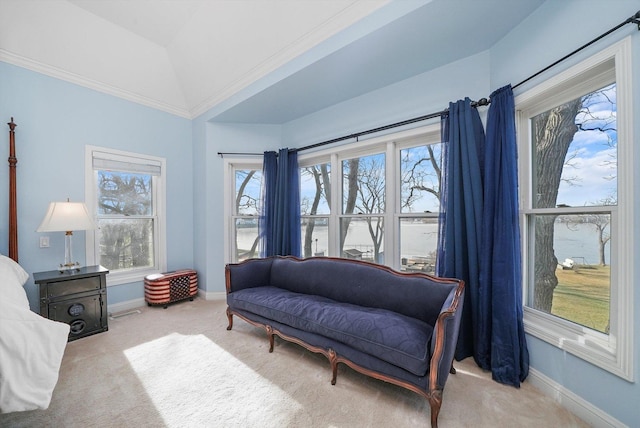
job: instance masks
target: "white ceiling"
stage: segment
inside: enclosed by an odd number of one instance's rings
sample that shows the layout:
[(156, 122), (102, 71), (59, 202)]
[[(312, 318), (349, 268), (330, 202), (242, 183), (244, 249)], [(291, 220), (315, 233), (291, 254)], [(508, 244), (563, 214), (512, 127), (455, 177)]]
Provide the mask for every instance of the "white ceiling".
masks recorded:
[(536, 9), (542, 0), (277, 0), (0, 0), (0, 60), (11, 63), (185, 117), (192, 118), (218, 106), (217, 120), (267, 123), (282, 123), (380, 87), (487, 49)]

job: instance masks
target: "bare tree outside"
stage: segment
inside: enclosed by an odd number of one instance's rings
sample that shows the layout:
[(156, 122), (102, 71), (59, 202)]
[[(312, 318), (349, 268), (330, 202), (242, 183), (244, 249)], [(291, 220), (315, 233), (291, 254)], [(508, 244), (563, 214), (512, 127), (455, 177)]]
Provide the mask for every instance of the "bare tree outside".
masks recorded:
[[(343, 161), (343, 214), (353, 214), (357, 216), (348, 216), (343, 218), (341, 224), (341, 247), (343, 254), (349, 257), (354, 257), (348, 252), (355, 250), (365, 252), (372, 251), (370, 258), (377, 262), (381, 262), (381, 256), (384, 228), (383, 215), (385, 211), (385, 154), (377, 154)], [(365, 222), (370, 239), (366, 245), (371, 245), (371, 251), (368, 247), (345, 249), (348, 231), (351, 223), (356, 222)]]
[[(414, 212), (416, 207), (423, 207), (423, 211), (428, 211), (439, 206), (441, 183), (441, 144), (431, 144), (424, 146), (418, 146), (413, 148), (402, 150), (400, 155), (401, 169), (401, 212)], [(419, 204), (426, 199), (430, 199), (430, 205)]]
[(242, 260), (257, 257), (258, 253), (259, 236), (258, 231), (258, 223), (260, 208), (259, 204), (260, 200), (261, 172), (257, 170), (236, 170), (235, 176), (236, 186), (236, 193), (234, 211), (235, 224), (234, 231), (234, 238), (236, 245), (236, 254), (237, 260)]
[[(536, 170), (536, 182), (535, 203), (536, 207), (555, 207), (565, 159), (574, 136), (578, 129), (575, 123), (575, 118), (582, 104), (581, 99), (576, 99), (541, 114), (532, 119), (532, 130), (534, 145), (534, 154)], [(534, 308), (547, 312), (551, 312), (553, 297), (553, 290), (557, 287), (558, 282), (555, 272), (558, 261), (554, 252), (554, 238), (555, 216), (537, 216), (536, 220), (535, 235), (535, 247), (536, 251)]]
[[(316, 247), (315, 252), (313, 247), (314, 241), (314, 232), (316, 224), (316, 215), (321, 214), (329, 214), (330, 210), (330, 194), (331, 190), (330, 175), (330, 165), (327, 163), (302, 168), (301, 173), (302, 177), (301, 181), (304, 182), (306, 177), (314, 182), (314, 189), (312, 197), (304, 196), (301, 197), (301, 212), (302, 216), (310, 216), (303, 221), (303, 256), (308, 257), (319, 254)], [(321, 202), (325, 203), (329, 211), (325, 212), (320, 212)]]
[(408, 215), (400, 218), (400, 236), (401, 270), (408, 271), (418, 271), (434, 274), (435, 270), (437, 254), (438, 218), (440, 207), (442, 148), (442, 143), (434, 143), (425, 145), (410, 147), (400, 150), (400, 177), (401, 183), (400, 212)]
[[(588, 206), (603, 206), (616, 205), (617, 142), (615, 112), (615, 83), (546, 111), (530, 119), (533, 145), (533, 186), (534, 192), (533, 209), (554, 209), (558, 214), (533, 215), (535, 234), (535, 279), (532, 308), (550, 313), (554, 311), (554, 293), (559, 285), (557, 271), (559, 266), (565, 269), (573, 267), (574, 262), (570, 257), (559, 261), (556, 255), (562, 242), (556, 235), (556, 226), (560, 220), (570, 229), (585, 234), (584, 226), (596, 231), (598, 251), (598, 265), (606, 266), (605, 248), (610, 241), (609, 225), (611, 217), (606, 210), (589, 210)], [(590, 202), (592, 194), (602, 196), (596, 203)], [(575, 207), (585, 207), (576, 212)]]
[(100, 256), (101, 264), (112, 270), (153, 266), (153, 233), (152, 179), (151, 175), (106, 171), (98, 171), (98, 222), (100, 229)]

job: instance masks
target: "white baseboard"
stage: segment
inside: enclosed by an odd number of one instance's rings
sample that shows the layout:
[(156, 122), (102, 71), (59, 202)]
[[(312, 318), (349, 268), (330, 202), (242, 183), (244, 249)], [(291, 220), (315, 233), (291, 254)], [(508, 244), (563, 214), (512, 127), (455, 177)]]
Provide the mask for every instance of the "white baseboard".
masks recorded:
[(207, 292), (199, 288), (198, 292), (198, 296), (208, 301), (211, 300), (226, 300), (226, 292)]
[(627, 426), (621, 422), (584, 399), (535, 369), (530, 368), (527, 381), (546, 395), (552, 398), (561, 405), (590, 425), (596, 427), (627, 428)]
[(113, 314), (138, 308), (146, 305), (144, 298), (138, 298), (140, 299), (135, 299), (127, 301), (114, 304), (107, 303), (107, 310), (109, 314)]
[[(137, 298), (139, 299), (134, 299), (123, 302), (113, 304), (107, 303), (107, 310), (109, 314), (113, 314), (121, 312), (127, 311), (138, 308), (142, 306), (146, 306), (145, 298)], [(198, 297), (208, 301), (211, 300), (226, 300), (226, 292), (207, 292), (201, 289), (198, 289)]]

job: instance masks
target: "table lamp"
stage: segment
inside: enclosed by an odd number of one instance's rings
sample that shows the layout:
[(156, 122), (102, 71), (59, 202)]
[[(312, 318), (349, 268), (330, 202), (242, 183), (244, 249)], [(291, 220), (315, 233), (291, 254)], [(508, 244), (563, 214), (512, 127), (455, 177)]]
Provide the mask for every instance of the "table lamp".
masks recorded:
[(86, 230), (95, 229), (96, 225), (91, 218), (84, 203), (78, 202), (51, 202), (47, 212), (39, 227), (37, 228), (37, 232), (52, 232), (65, 231), (65, 253), (64, 264), (60, 264), (59, 270), (63, 271), (75, 269), (79, 269), (79, 262), (72, 262), (72, 236), (74, 230)]

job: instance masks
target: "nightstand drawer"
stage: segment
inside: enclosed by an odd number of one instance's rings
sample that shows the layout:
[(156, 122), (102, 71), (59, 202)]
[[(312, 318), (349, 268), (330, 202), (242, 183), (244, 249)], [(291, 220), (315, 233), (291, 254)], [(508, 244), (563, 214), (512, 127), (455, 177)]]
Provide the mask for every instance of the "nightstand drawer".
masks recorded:
[(108, 330), (107, 323), (107, 318), (102, 293), (83, 297), (77, 297), (49, 304), (49, 318), (58, 321), (66, 323), (70, 325), (69, 341), (92, 334)]
[(51, 282), (47, 288), (47, 297), (52, 298), (85, 292), (99, 290), (101, 286), (101, 278), (99, 277), (91, 277), (76, 279), (72, 279), (56, 282)]

